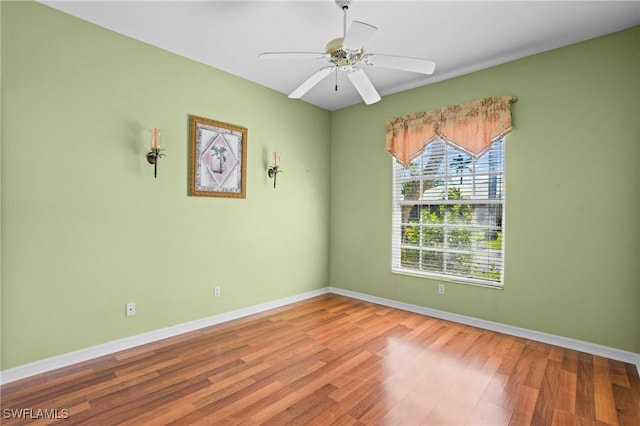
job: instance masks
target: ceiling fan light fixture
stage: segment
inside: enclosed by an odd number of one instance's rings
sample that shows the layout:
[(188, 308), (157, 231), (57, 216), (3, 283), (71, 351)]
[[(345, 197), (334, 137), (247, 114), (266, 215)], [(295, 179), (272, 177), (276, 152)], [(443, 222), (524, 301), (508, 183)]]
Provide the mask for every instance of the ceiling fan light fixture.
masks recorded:
[(343, 38), (336, 38), (328, 43), (326, 47), (326, 55), (328, 55), (327, 59), (338, 67), (343, 71), (347, 70), (351, 66), (359, 62), (363, 59), (364, 50), (362, 48), (354, 50), (352, 49), (347, 49), (343, 47)]

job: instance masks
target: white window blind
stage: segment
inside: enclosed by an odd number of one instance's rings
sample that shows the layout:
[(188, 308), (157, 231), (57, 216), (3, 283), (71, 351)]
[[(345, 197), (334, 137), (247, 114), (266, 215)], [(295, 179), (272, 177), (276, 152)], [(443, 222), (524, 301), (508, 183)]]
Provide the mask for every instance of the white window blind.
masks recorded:
[(505, 208), (504, 203), (504, 139), (498, 139), (478, 159), (455, 146), (439, 139), (427, 145), (421, 154), (413, 159), (407, 168), (394, 159), (393, 169), (393, 210), (392, 268), (393, 272), (424, 276), (490, 286), (502, 286), (504, 277)]

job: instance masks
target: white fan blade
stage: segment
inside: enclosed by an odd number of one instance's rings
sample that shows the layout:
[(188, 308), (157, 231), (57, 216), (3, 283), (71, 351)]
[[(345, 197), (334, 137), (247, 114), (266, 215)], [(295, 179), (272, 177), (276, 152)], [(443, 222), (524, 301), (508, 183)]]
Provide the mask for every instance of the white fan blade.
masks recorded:
[(432, 61), (423, 59), (399, 56), (374, 54), (366, 54), (363, 59), (366, 64), (379, 67), (402, 70), (418, 73), (427, 74), (431, 74), (434, 72), (436, 64)]
[(266, 52), (259, 55), (259, 59), (320, 59), (327, 58), (329, 55), (325, 53), (309, 52)]
[(353, 21), (349, 29), (344, 38), (343, 43), (343, 47), (347, 49), (356, 50), (361, 49), (364, 45), (371, 37), (377, 29), (377, 27), (358, 21)]
[(349, 78), (360, 95), (363, 99), (366, 104), (372, 104), (379, 101), (381, 98), (377, 92), (375, 88), (363, 70), (359, 68), (354, 68), (349, 70), (347, 74)]
[(300, 98), (313, 87), (330, 74), (335, 68), (334, 66), (329, 66), (319, 70), (315, 73), (290, 94), (288, 96), (289, 98), (298, 99)]

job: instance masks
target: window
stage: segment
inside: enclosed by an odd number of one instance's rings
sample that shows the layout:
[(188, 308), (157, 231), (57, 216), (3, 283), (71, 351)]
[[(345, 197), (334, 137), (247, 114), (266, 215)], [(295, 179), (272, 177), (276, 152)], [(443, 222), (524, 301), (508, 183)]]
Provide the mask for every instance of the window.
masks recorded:
[(393, 167), (393, 223), (392, 268), (393, 272), (425, 276), (462, 282), (499, 287), (503, 286), (505, 225), (504, 216), (504, 139), (497, 140), (478, 158), (439, 138), (431, 143), (405, 167), (395, 159)]

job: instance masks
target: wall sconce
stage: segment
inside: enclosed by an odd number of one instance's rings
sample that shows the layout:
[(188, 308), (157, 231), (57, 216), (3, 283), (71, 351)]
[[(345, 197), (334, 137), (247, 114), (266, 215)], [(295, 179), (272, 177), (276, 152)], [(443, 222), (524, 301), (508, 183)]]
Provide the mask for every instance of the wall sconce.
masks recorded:
[(165, 155), (160, 152), (165, 149), (161, 149), (159, 141), (160, 139), (160, 134), (159, 129), (155, 128), (151, 130), (152, 136), (151, 145), (151, 149), (146, 155), (147, 160), (149, 164), (154, 164), (154, 178), (157, 178), (157, 171), (158, 159)]
[(274, 182), (273, 186), (275, 190), (276, 186), (277, 174), (282, 172), (284, 171), (280, 169), (279, 164), (279, 154), (275, 151), (274, 154), (273, 166), (269, 167), (267, 172), (269, 178), (273, 178)]

